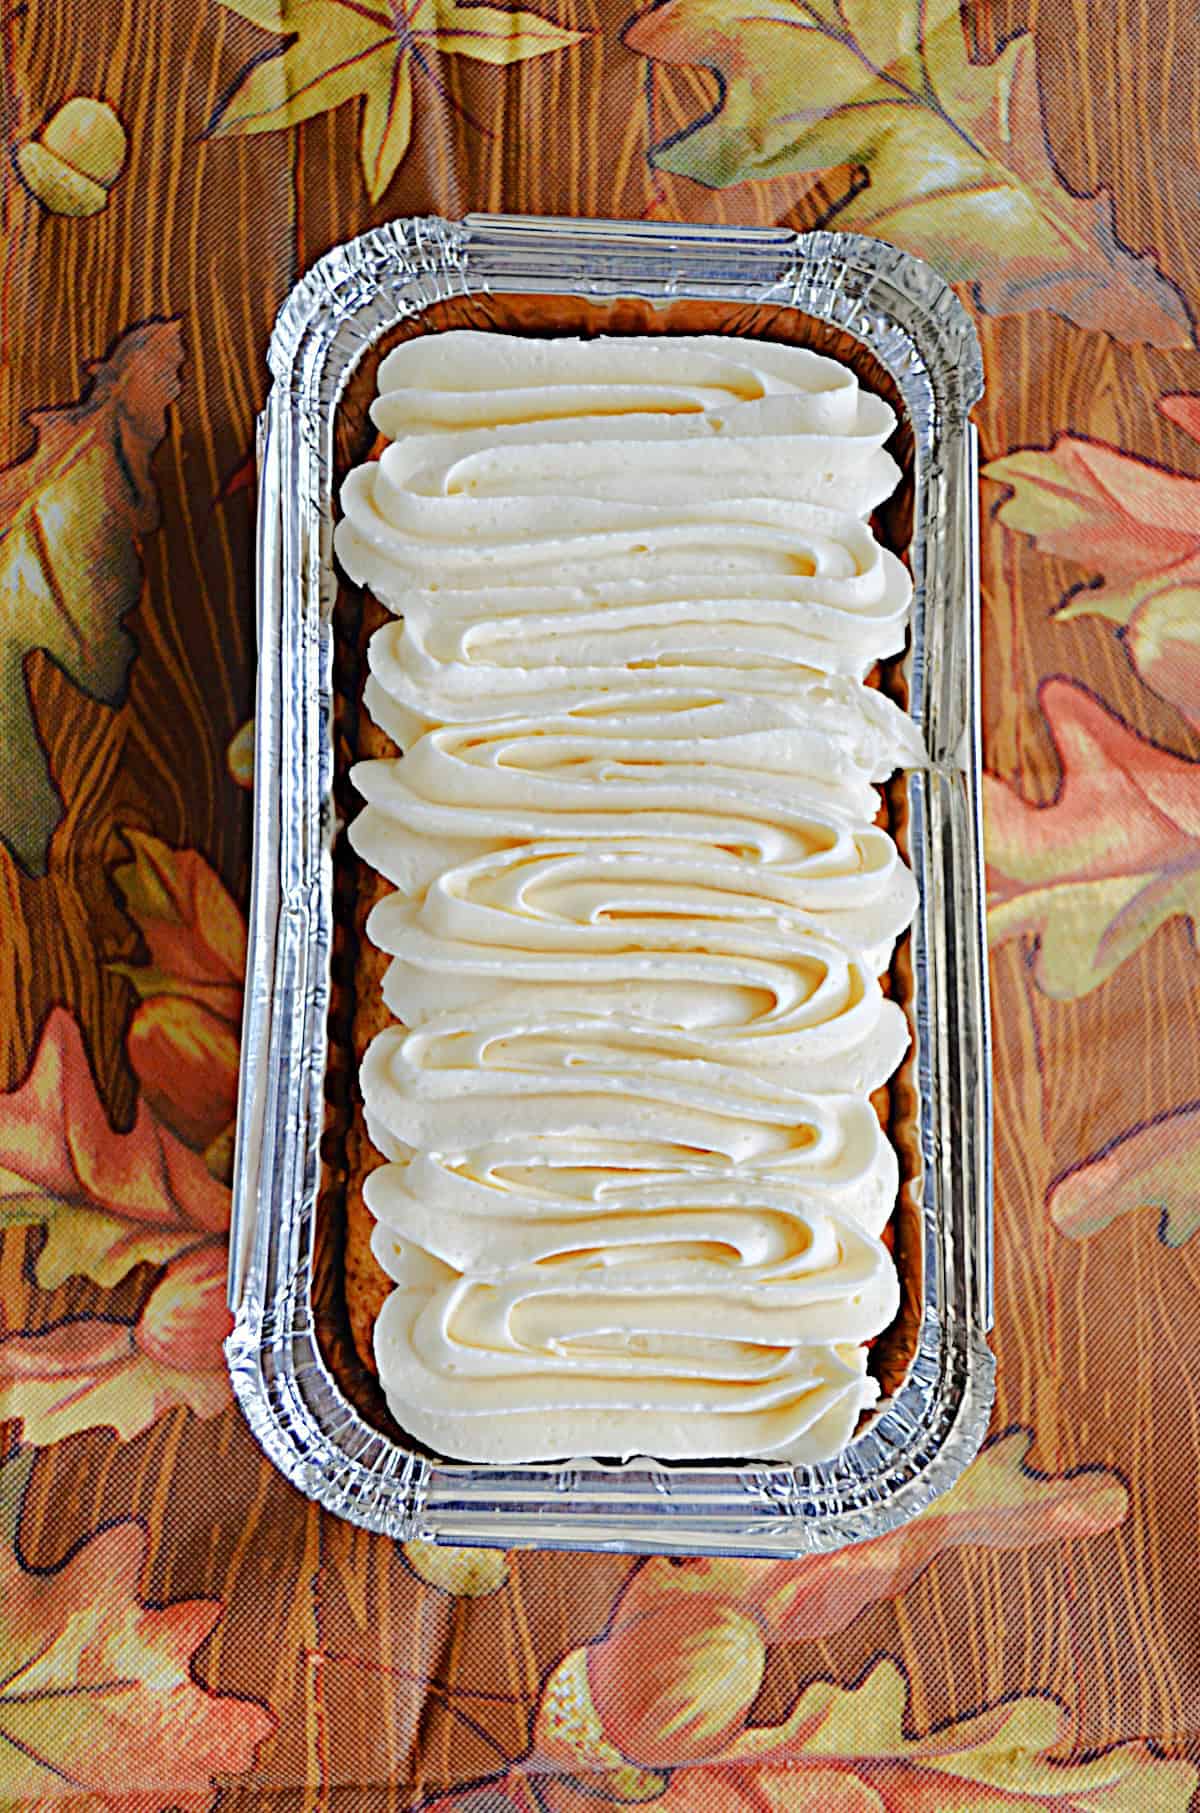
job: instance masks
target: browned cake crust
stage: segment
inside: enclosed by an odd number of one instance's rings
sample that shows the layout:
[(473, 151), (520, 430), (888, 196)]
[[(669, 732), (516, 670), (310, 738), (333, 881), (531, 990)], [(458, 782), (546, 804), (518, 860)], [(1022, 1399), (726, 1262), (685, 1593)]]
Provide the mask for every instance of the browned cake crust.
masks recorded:
[[(346, 1138), (347, 1191), (344, 1258), (346, 1306), (355, 1349), (365, 1369), (377, 1377), (373, 1345), (374, 1324), (392, 1285), (370, 1248), (374, 1219), (362, 1196), (365, 1178), (382, 1161), (367, 1134), (361, 1096), (355, 1082), (352, 1115)], [(365, 922), (374, 903), (392, 890), (384, 878), (353, 855), (356, 870), (354, 1000), (351, 1038), (356, 1076), (369, 1042), (391, 1019), (380, 991), (388, 960), (365, 936)], [(397, 755), (395, 744), (371, 719), (359, 701), (358, 752), (360, 760)], [(365, 598), (362, 619), (362, 648), (375, 629), (388, 620), (389, 614), (369, 593)]]
[(373, 1346), (374, 1325), (391, 1287), (390, 1281), (376, 1260), (370, 1246), (374, 1219), (364, 1200), (362, 1185), (365, 1177), (379, 1160), (367, 1137), (360, 1104), (356, 1104), (352, 1123), (347, 1136), (347, 1156), (349, 1176), (346, 1199), (345, 1264), (345, 1295), (350, 1328), (356, 1351), (364, 1367), (377, 1377)]

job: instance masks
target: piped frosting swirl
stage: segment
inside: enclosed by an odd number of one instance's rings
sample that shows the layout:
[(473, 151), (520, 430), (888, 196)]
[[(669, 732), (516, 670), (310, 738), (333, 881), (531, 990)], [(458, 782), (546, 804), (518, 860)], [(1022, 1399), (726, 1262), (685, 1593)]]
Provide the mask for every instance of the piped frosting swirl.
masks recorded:
[(369, 1130), (389, 1161), (366, 1180), (376, 1256), (395, 1285), (375, 1328), (380, 1377), (398, 1420), (436, 1451), (506, 1464), (594, 1453), (827, 1459), (876, 1395), (864, 1345), (894, 1317), (899, 1287), (882, 1233), (897, 1194), (897, 1162), (868, 1098), (894, 1072), (908, 1044), (907, 1022), (877, 982), (916, 906), (913, 880), (878, 818), (878, 782), (923, 758), (916, 726), (864, 676), (903, 645), (910, 601), (908, 573), (864, 520), (895, 486), (891, 411), (839, 364), (798, 348), (714, 337), (578, 341), (450, 332), (406, 342), (382, 362), (373, 419), (392, 444), (346, 480), (336, 547), (344, 568), (396, 614), (371, 640), (367, 709), (406, 750), (402, 759), (359, 763), (353, 777), (366, 802), (350, 837), (397, 890), (372, 911), (367, 936), (390, 957), (383, 996), (397, 1023), (375, 1038), (361, 1069)]

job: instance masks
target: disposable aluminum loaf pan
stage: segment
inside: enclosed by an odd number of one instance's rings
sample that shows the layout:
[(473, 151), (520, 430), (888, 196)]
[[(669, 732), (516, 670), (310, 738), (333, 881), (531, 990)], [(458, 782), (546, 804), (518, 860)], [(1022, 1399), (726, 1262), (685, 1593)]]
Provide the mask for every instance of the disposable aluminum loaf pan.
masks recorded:
[[(421, 218), (383, 226), (327, 254), (297, 286), (279, 315), (268, 356), (274, 381), (259, 429), (258, 680), (253, 887), (231, 1237), (229, 1367), (237, 1396), (263, 1449), (300, 1490), (339, 1516), (406, 1541), (786, 1557), (832, 1549), (898, 1527), (954, 1482), (982, 1441), (992, 1399), (991, 1105), (979, 794), (977, 508), (976, 438), (967, 414), (983, 390), (978, 340), (956, 296), (929, 267), (884, 243), (845, 234), (474, 216), (460, 224)], [(610, 331), (774, 331), (847, 358), (898, 407), (906, 556), (915, 582), (910, 648), (890, 682), (923, 729), (931, 765), (889, 785), (892, 823), (920, 884), (920, 908), (891, 979), (913, 1025), (914, 1050), (892, 1094), (902, 1104), (911, 1158), (894, 1234), (905, 1299), (899, 1324), (872, 1354), (885, 1394), (846, 1449), (825, 1466), (573, 1462), (505, 1469), (444, 1462), (409, 1447), (357, 1377), (338, 1304), (338, 1179), (346, 1180), (337, 1111), (353, 1070), (336, 1036), (346, 940), (344, 851), (345, 601), (331, 554), (337, 490), (351, 457), (364, 457), (365, 411), (382, 342), (455, 324), (506, 325), (599, 322)]]

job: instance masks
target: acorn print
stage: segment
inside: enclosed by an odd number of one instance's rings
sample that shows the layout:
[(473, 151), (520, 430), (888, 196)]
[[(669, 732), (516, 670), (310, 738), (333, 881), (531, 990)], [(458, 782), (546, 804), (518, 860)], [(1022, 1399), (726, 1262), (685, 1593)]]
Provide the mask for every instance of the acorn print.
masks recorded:
[(106, 206), (109, 191), (124, 168), (127, 152), (127, 135), (119, 116), (106, 101), (78, 95), (64, 103), (47, 122), (39, 138), (25, 142), (17, 151), (17, 164), (26, 187), (51, 212), (78, 217), (96, 214)]

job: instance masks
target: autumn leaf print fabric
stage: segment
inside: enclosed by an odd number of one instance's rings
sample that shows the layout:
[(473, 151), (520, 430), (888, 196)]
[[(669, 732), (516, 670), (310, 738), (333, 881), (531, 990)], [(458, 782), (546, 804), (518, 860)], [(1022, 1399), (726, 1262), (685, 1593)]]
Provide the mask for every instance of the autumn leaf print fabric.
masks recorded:
[[(27, 0), (0, 20), (0, 426), (0, 1804), (15, 1809), (436, 1809), (438, 1813), (586, 1813), (645, 1805), (673, 1813), (1193, 1813), (1200, 1804), (1200, 1419), (1196, 1414), (1200, 1308), (1200, 169), (1200, 18), (1180, 0), (1140, 8), (1124, 0), (771, 0), (495, 0)], [(980, 407), (986, 827), (994, 1021), (997, 1407), (988, 1444), (954, 1488), (905, 1528), (835, 1555), (780, 1562), (397, 1547), (317, 1513), (263, 1458), (233, 1405), (222, 1350), (253, 787), (254, 439), (270, 324), (297, 276), (332, 246), (393, 216), (474, 209), (847, 230), (879, 235), (929, 260), (956, 286), (979, 326), (989, 388)]]

